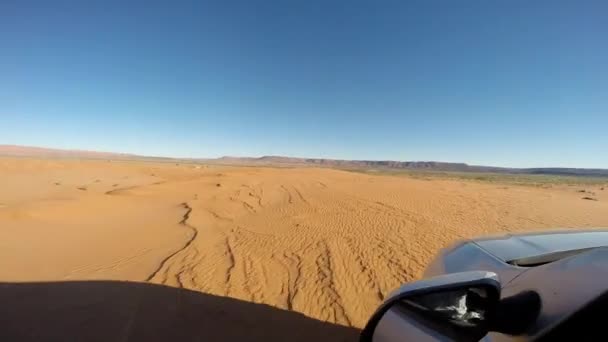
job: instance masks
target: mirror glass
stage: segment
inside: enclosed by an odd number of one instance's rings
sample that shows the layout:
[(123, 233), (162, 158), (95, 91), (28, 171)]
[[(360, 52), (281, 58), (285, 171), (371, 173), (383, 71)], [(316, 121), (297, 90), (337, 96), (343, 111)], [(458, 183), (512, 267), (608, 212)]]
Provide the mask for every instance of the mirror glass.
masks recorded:
[(495, 301), (486, 287), (471, 287), (435, 292), (436, 293), (423, 294), (402, 299), (400, 305), (426, 316), (432, 316), (440, 320), (449, 322), (459, 327), (466, 328), (471, 328), (483, 325)]

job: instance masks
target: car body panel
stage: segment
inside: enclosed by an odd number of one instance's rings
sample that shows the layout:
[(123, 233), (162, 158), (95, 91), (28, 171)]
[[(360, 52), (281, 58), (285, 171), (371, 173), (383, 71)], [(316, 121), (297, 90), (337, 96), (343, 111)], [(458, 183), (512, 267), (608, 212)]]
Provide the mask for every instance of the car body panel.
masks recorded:
[[(486, 341), (529, 341), (540, 337), (600, 296), (608, 291), (608, 230), (604, 229), (594, 230), (562, 230), (538, 233), (514, 234), (497, 237), (486, 237), (478, 239), (461, 241), (451, 247), (441, 250), (425, 271), (424, 278), (471, 271), (483, 271), (496, 273), (501, 285), (501, 297), (506, 298), (527, 291), (533, 291), (539, 294), (541, 299), (541, 308), (538, 318), (523, 335), (515, 336), (492, 332), (481, 340)], [(415, 340), (442, 339), (436, 332), (425, 331), (406, 318), (400, 317), (398, 312), (389, 312), (387, 320), (378, 324), (378, 328), (383, 329), (378, 335), (378, 341), (386, 342), (399, 340), (416, 336)], [(580, 254), (576, 254), (542, 265), (531, 267), (522, 267), (510, 264), (508, 261), (571, 250), (581, 250)], [(411, 287), (415, 282), (400, 287)]]
[(608, 247), (601, 247), (583, 253), (541, 266), (535, 267), (532, 271), (524, 273), (502, 289), (502, 297), (508, 297), (529, 290), (537, 292), (541, 296), (542, 307), (538, 318), (525, 334), (516, 338), (506, 335), (495, 333), (487, 334), (491, 341), (499, 341), (530, 340), (540, 336), (597, 298), (608, 290)]
[(423, 276), (425, 278), (450, 273), (478, 270), (493, 272), (498, 274), (503, 286), (509, 284), (511, 280), (531, 269), (527, 267), (521, 267), (509, 264), (507, 261), (555, 252), (596, 247), (608, 246), (608, 229), (582, 230), (572, 230), (568, 229), (540, 232), (502, 235), (461, 241), (448, 248), (442, 249), (428, 266)]
[(471, 240), (476, 244), (494, 256), (506, 262), (518, 259), (526, 258), (544, 254), (572, 250), (576, 250), (595, 247), (608, 246), (608, 230), (567, 230), (565, 231), (555, 231), (539, 233), (517, 234), (511, 234), (496, 238), (484, 238)]
[(476, 271), (481, 270), (491, 272), (498, 274), (501, 284), (507, 284), (513, 279), (523, 272), (527, 271), (528, 269), (504, 263), (504, 262), (493, 256), (477, 245), (471, 242), (464, 242), (456, 244), (453, 248), (443, 249), (429, 265), (424, 274), (424, 278), (438, 276), (438, 275), (470, 271)]

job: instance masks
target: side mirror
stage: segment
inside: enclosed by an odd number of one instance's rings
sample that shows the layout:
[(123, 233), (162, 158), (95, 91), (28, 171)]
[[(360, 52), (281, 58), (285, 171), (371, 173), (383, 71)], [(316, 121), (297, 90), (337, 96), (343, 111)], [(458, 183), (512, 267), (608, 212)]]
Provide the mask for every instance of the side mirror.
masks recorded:
[(371, 318), (361, 334), (361, 342), (426, 341), (448, 340), (467, 341), (478, 341), (488, 333), (497, 309), (500, 299), (500, 284), (495, 273), (479, 271), (471, 271), (444, 275), (406, 284), (394, 292), (379, 308)]

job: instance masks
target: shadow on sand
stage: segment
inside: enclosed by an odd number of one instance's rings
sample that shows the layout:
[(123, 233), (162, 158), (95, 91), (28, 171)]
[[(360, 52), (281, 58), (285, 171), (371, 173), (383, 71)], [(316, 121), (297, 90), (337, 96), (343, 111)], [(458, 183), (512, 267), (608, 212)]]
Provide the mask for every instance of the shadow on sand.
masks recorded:
[(297, 313), (259, 304), (187, 290), (145, 283), (106, 281), (76, 281), (72, 282), (0, 283), (0, 341), (149, 341), (357, 341), (359, 330), (316, 320)]

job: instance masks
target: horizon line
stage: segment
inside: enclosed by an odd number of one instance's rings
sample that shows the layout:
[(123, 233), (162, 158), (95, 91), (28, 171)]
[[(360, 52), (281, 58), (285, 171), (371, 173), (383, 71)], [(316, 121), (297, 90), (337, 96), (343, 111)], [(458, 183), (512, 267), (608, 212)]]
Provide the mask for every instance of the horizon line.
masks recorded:
[[(382, 159), (348, 159), (336, 158), (314, 157), (300, 157), (284, 155), (263, 154), (259, 156), (244, 155), (225, 155), (217, 157), (183, 157), (160, 155), (153, 155), (124, 152), (94, 150), (73, 148), (62, 148), (46, 146), (18, 145), (16, 144), (0, 144), (0, 156), (19, 156), (18, 154), (4, 154), (1, 150), (3, 147), (12, 148), (31, 149), (46, 150), (50, 152), (85, 153), (113, 155), (128, 157), (151, 158), (163, 158), (167, 159), (200, 161), (205, 160), (217, 160), (230, 158), (239, 159), (285, 158), (304, 160), (322, 160), (352, 162), (385, 162), (408, 163), (437, 163), (457, 165), (458, 164), (473, 167), (482, 167), (502, 169), (520, 170), (533, 169), (564, 169), (595, 170), (608, 171), (608, 168), (586, 167), (545, 166), (523, 167), (501, 166), (477, 164), (470, 164), (466, 162), (462, 162), (431, 160), (404, 160)], [(22, 156), (28, 156), (24, 154)]]

